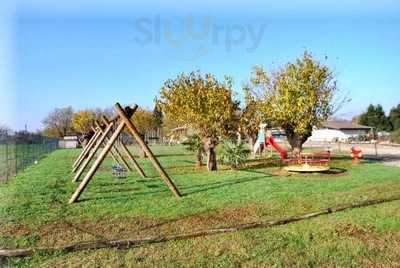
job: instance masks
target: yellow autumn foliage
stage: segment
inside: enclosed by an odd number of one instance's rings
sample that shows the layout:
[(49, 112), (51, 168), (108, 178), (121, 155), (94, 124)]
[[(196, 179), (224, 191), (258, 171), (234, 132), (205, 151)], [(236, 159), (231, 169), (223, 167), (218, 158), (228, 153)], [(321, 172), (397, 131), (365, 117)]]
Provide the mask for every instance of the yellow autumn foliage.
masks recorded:
[(96, 116), (94, 112), (89, 110), (84, 110), (76, 112), (75, 112), (72, 117), (72, 125), (75, 131), (82, 134), (86, 134), (90, 132), (94, 122)]
[(262, 67), (256, 66), (252, 72), (251, 87), (262, 93), (262, 105), (260, 106), (264, 115), (264, 120), (272, 121), (274, 127), (282, 127), (285, 131), (289, 142), (294, 149), (301, 149), (302, 145), (311, 134), (313, 127), (318, 127), (327, 120), (334, 110), (332, 99), (337, 92), (337, 88), (332, 71), (325, 65), (317, 61), (309, 54), (305, 51), (304, 55), (293, 63), (288, 63), (284, 67), (269, 75)]
[(172, 118), (179, 124), (193, 128), (202, 138), (214, 138), (229, 136), (235, 129), (237, 122), (235, 114), (238, 108), (238, 103), (233, 100), (232, 85), (232, 80), (226, 76), (224, 82), (219, 82), (213, 75), (209, 74), (203, 75), (198, 72), (193, 72), (189, 74), (182, 74), (175, 79), (166, 81), (161, 89), (159, 102), (161, 107), (167, 118)]

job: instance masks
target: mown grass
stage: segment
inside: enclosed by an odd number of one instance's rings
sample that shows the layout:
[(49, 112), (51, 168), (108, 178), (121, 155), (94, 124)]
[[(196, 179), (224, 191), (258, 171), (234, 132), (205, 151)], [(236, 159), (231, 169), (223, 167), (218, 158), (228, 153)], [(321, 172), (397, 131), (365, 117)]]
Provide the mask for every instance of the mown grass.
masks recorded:
[[(77, 185), (71, 182), (71, 165), (79, 150), (59, 150), (44, 159), (37, 165), (30, 167), (6, 184), (0, 186), (0, 247), (59, 246), (83, 240), (129, 238), (186, 232), (207, 228), (227, 226), (264, 219), (274, 219), (317, 210), (323, 208), (356, 201), (400, 195), (400, 169), (366, 161), (358, 165), (345, 158), (335, 158), (332, 162), (333, 172), (326, 174), (293, 175), (284, 173), (274, 160), (249, 161), (249, 167), (239, 171), (234, 171), (222, 166), (219, 171), (210, 173), (194, 167), (194, 156), (180, 147), (158, 147), (153, 147), (161, 162), (185, 196), (179, 200), (173, 197), (147, 160), (139, 160), (150, 178), (142, 179), (136, 174), (130, 174), (127, 179), (116, 179), (111, 176), (110, 169), (112, 162), (108, 159), (82, 196), (79, 203), (68, 206), (67, 201)], [(289, 225), (268, 229), (258, 229), (184, 241), (178, 241), (123, 251), (108, 249), (67, 254), (39, 255), (23, 259), (5, 259), (2, 264), (13, 266), (107, 266), (236, 266), (391, 266), (400, 265), (400, 202), (397, 201), (322, 217)]]

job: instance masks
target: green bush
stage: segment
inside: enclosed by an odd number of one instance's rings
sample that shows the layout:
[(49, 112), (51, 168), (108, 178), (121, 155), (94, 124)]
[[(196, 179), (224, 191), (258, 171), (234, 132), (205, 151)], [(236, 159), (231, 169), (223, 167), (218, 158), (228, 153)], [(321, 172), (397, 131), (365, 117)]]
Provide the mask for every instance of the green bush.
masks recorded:
[(364, 134), (362, 134), (357, 137), (357, 141), (363, 142), (368, 140), (368, 136)]
[(400, 129), (397, 130), (392, 132), (391, 135), (391, 140), (393, 143), (397, 143), (400, 144)]
[(232, 140), (226, 140), (221, 143), (219, 158), (219, 159), (222, 163), (229, 166), (233, 169), (237, 169), (244, 166), (250, 152), (245, 143), (241, 142), (238, 143)]

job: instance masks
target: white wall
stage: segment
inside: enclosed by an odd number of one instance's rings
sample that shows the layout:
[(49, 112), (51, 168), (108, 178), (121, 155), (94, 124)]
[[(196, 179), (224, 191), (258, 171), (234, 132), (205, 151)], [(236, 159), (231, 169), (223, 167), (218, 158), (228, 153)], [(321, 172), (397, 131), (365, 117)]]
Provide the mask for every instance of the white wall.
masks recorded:
[(352, 137), (357, 137), (361, 135), (367, 135), (368, 133), (368, 131), (362, 130), (342, 130), (343, 133)]
[(60, 140), (59, 142), (59, 146), (60, 148), (69, 149), (74, 149), (78, 147), (78, 142), (75, 140)]

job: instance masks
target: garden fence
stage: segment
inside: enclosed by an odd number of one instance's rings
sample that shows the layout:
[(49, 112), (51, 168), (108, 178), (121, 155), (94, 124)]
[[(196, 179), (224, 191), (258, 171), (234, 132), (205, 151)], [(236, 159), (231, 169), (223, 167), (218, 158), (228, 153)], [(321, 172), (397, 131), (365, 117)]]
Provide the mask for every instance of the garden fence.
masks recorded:
[(338, 154), (350, 155), (352, 146), (359, 148), (366, 157), (371, 158), (377, 157), (379, 158), (384, 157), (388, 157), (393, 156), (400, 157), (400, 145), (396, 144), (387, 144), (372, 142), (330, 142), (323, 141), (319, 142), (308, 142), (304, 144), (303, 148), (308, 148), (314, 150), (324, 150), (329, 149), (329, 150)]
[(58, 147), (58, 140), (44, 137), (40, 135), (27, 133), (22, 133), (9, 136), (11, 135), (0, 135), (0, 182), (5, 182), (11, 177), (15, 176), (20, 171), (27, 167), (47, 154), (57, 149)]

